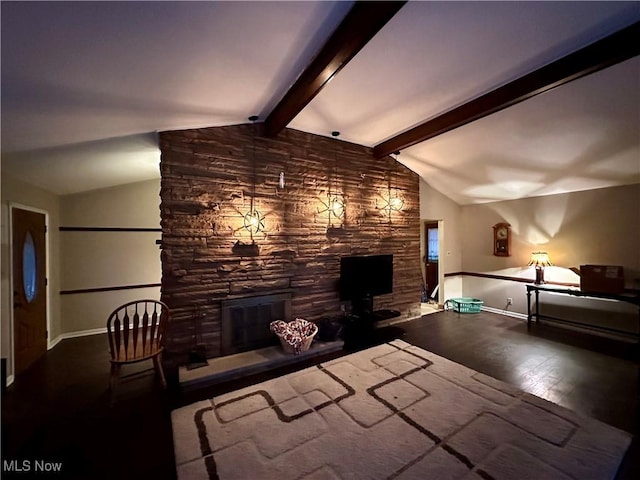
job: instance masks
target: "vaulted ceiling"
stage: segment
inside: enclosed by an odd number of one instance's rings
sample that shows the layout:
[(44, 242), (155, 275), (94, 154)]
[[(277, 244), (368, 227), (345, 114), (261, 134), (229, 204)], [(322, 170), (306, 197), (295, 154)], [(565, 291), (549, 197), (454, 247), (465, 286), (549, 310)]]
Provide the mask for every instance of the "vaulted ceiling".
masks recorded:
[(460, 204), (522, 198), (640, 182), (640, 60), (638, 56), (640, 2), (441, 2), (417, 1), (353, 6), (354, 2), (2, 2), (2, 172), (62, 195), (159, 177), (157, 131), (246, 123), (249, 115), (258, 114), (273, 135), (286, 127), (326, 136), (340, 130), (340, 139), (372, 147), (378, 157), (400, 149), (399, 161), (419, 174), (426, 182)]

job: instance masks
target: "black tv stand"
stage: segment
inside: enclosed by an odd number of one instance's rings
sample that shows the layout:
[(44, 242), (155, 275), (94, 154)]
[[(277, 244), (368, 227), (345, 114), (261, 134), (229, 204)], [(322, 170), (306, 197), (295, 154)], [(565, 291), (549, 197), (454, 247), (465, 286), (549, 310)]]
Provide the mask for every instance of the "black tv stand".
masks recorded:
[(351, 304), (351, 315), (356, 316), (360, 318), (366, 318), (370, 317), (373, 313), (373, 296), (366, 294), (361, 297), (352, 299)]
[(345, 343), (345, 349), (354, 350), (366, 348), (393, 340), (404, 335), (404, 330), (395, 326), (387, 326), (379, 328), (375, 328), (375, 323), (384, 320), (398, 317), (402, 314), (396, 310), (384, 310), (373, 311), (368, 315), (358, 315), (353, 313), (344, 318), (343, 335)]

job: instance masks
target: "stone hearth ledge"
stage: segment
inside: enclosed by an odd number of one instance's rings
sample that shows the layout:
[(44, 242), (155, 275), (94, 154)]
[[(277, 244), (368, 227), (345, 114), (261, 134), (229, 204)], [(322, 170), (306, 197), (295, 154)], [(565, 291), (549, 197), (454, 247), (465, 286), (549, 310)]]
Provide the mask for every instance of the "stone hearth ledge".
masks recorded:
[(219, 357), (208, 359), (208, 365), (190, 370), (183, 366), (179, 368), (179, 383), (182, 391), (189, 391), (252, 374), (284, 366), (319, 356), (342, 350), (345, 342), (341, 341), (327, 342), (314, 341), (308, 350), (297, 355), (285, 352), (280, 345)]

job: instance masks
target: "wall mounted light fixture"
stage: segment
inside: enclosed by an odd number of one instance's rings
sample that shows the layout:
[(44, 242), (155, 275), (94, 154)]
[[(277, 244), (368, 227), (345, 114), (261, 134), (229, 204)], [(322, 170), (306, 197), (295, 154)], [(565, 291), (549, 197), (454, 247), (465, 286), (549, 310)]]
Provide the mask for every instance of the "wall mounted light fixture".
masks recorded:
[[(321, 201), (323, 207), (318, 209), (318, 213), (328, 212), (328, 221), (330, 228), (332, 225), (332, 216), (339, 220), (345, 215), (345, 202), (343, 197), (338, 193), (332, 191), (332, 183), (336, 168), (337, 168), (337, 145), (334, 149), (334, 164), (330, 174), (327, 195), (327, 202)], [(337, 130), (331, 133), (334, 138), (336, 138), (341, 134)]]
[[(383, 195), (383, 204), (380, 208), (387, 213), (390, 224), (391, 222), (391, 217), (392, 213), (402, 210), (404, 203), (404, 199), (398, 194), (398, 189), (392, 186), (395, 168), (395, 163), (388, 169), (387, 180), (387, 191), (385, 195)], [(396, 161), (400, 153), (399, 151), (394, 153), (396, 156)]]
[(243, 218), (243, 223), (244, 227), (250, 234), (253, 240), (253, 235), (265, 230), (264, 217), (254, 205), (256, 178), (255, 155), (256, 155), (255, 136), (256, 136), (255, 129), (255, 123), (259, 117), (255, 115), (249, 117), (249, 119), (254, 125), (252, 144), (252, 189), (250, 201), (250, 208)]
[(535, 284), (538, 285), (545, 283), (544, 278), (544, 267), (552, 265), (547, 252), (537, 251), (539, 252), (532, 252), (530, 259), (529, 266), (535, 266), (536, 275)]
[[(404, 200), (399, 196), (397, 187), (392, 190), (392, 182), (395, 171), (395, 164), (393, 164), (393, 168), (390, 174), (391, 176), (388, 181), (388, 207), (390, 211), (399, 211), (403, 208), (404, 204)], [(398, 161), (399, 151), (395, 152), (396, 158), (395, 157), (396, 162)]]
[(252, 209), (244, 215), (243, 221), (245, 229), (249, 231), (252, 234), (258, 233), (264, 230), (265, 226), (264, 221), (264, 217), (257, 209)]

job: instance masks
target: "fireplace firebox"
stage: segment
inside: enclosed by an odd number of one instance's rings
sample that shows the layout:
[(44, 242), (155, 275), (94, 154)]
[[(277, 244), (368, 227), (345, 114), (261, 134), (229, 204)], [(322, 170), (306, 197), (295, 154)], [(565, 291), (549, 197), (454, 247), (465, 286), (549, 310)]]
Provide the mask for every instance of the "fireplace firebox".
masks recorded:
[(223, 356), (257, 349), (273, 345), (280, 345), (277, 336), (270, 331), (269, 325), (272, 321), (279, 320), (289, 321), (291, 312), (291, 294), (287, 293), (240, 298), (221, 301), (221, 352)]

